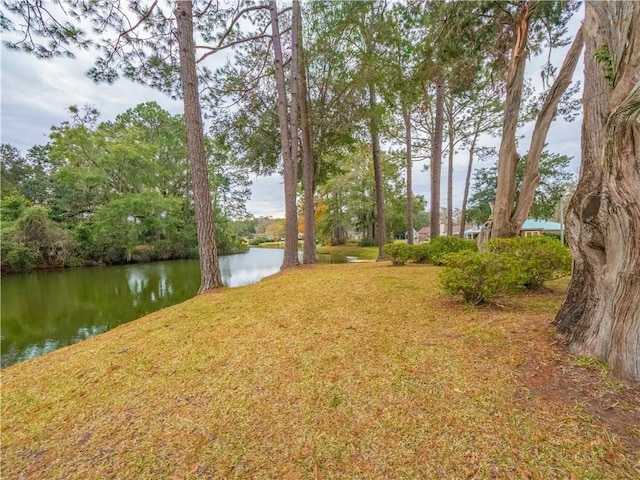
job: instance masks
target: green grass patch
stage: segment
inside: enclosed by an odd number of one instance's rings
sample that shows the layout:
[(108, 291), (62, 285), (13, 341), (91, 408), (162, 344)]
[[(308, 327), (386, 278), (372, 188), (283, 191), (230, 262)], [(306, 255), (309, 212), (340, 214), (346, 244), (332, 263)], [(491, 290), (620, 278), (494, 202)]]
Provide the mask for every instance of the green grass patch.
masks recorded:
[(317, 248), (317, 253), (322, 254), (332, 254), (344, 256), (354, 256), (361, 260), (376, 260), (378, 255), (378, 247), (362, 247), (355, 245), (342, 245), (338, 246), (322, 246)]
[(582, 356), (576, 356), (576, 365), (580, 366), (580, 367), (603, 371), (604, 372), (609, 372), (610, 368), (608, 364), (603, 360), (590, 357)]
[(288, 270), (256, 284), (203, 295), (122, 326), (88, 340), (2, 370), (2, 478), (69, 479), (339, 478), (343, 479), (394, 478), (636, 478), (639, 458), (583, 411), (523, 393), (521, 366), (534, 354), (548, 350), (550, 313), (527, 311), (529, 297), (523, 296), (517, 310), (473, 308), (442, 297), (436, 289), (435, 266), (416, 265), (390, 269), (389, 262), (309, 266)]
[(257, 245), (256, 246), (260, 248), (270, 248), (283, 249), (286, 242), (282, 241), (272, 241), (270, 242), (263, 242)]

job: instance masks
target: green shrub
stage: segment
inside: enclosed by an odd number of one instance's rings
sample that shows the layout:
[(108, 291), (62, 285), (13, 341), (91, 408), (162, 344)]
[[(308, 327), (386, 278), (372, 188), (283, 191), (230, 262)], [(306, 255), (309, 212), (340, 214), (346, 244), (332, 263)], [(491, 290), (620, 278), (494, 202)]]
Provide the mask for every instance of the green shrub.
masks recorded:
[(254, 238), (249, 241), (249, 245), (256, 246), (266, 242), (270, 242), (273, 241), (265, 237), (257, 237), (255, 238)]
[(413, 251), (411, 246), (405, 243), (390, 243), (384, 245), (383, 250), (384, 255), (390, 259), (394, 265), (398, 266), (403, 265), (412, 258)]
[(375, 239), (367, 237), (366, 237), (362, 239), (361, 239), (359, 243), (360, 246), (365, 247), (377, 246), (377, 242)]
[(23, 245), (10, 241), (3, 240), (2, 249), (2, 256), (1, 263), (3, 273), (16, 272), (27, 272), (33, 269), (36, 264), (36, 255), (33, 250)]
[(453, 296), (461, 294), (465, 302), (477, 305), (485, 302), (492, 297), (499, 294), (513, 292), (522, 288), (522, 279), (515, 263), (510, 257), (493, 253), (484, 253), (468, 250), (463, 250), (459, 252), (445, 255), (442, 260), (444, 267), (439, 273), (440, 287)]
[(466, 250), (473, 251), (477, 251), (477, 244), (475, 240), (469, 240), (461, 239), (458, 237), (436, 237), (428, 242), (427, 253), (428, 258), (436, 265), (442, 265), (444, 256), (448, 254)]
[(510, 256), (516, 262), (522, 276), (523, 285), (528, 289), (539, 289), (548, 281), (558, 276), (568, 275), (571, 268), (571, 255), (569, 249), (561, 244), (558, 240), (545, 236), (536, 236), (532, 237), (519, 237), (504, 239), (495, 239), (488, 242), (487, 248), (488, 252)]
[(429, 255), (429, 243), (421, 243), (412, 246), (412, 255), (411, 259), (417, 263), (426, 263), (430, 260)]
[(0, 217), (2, 222), (16, 221), (24, 211), (31, 206), (31, 202), (27, 198), (20, 194), (15, 193), (3, 197), (0, 202)]
[(40, 206), (32, 206), (25, 209), (17, 220), (11, 224), (11, 228), (3, 232), (3, 239), (13, 244), (15, 248), (11, 252), (7, 251), (7, 260), (3, 259), (3, 264), (20, 271), (24, 271), (34, 268), (62, 267), (76, 262), (76, 243), (70, 232), (61, 228), (52, 221), (48, 216), (49, 211), (45, 208)]

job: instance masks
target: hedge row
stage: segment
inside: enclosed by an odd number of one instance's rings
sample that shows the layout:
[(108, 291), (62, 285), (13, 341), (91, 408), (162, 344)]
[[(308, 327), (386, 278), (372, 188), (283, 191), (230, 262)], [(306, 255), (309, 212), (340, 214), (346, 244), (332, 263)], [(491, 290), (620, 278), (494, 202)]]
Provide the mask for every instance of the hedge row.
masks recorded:
[(499, 294), (509, 293), (524, 289), (538, 289), (551, 279), (569, 274), (571, 270), (571, 253), (559, 241), (549, 237), (541, 236), (490, 240), (486, 252), (463, 251), (446, 255), (443, 260), (444, 267), (440, 273), (440, 286), (448, 293), (454, 295), (460, 294), (467, 303), (480, 304)]
[(399, 266), (411, 261), (418, 263), (432, 263), (436, 265), (442, 265), (445, 255), (465, 250), (475, 251), (477, 248), (476, 242), (472, 240), (465, 240), (455, 237), (437, 237), (429, 242), (413, 245), (409, 245), (405, 243), (396, 243), (386, 244), (383, 251), (386, 257), (390, 259), (394, 265)]

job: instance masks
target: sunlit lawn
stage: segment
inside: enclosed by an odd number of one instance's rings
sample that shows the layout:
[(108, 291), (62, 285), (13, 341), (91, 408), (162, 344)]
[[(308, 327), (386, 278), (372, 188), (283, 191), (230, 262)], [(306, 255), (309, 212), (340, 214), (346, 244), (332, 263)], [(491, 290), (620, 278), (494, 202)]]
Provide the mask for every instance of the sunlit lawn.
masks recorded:
[(594, 478), (611, 479), (638, 478), (639, 453), (626, 450), (578, 405), (545, 402), (522, 384), (521, 369), (532, 354), (544, 355), (554, 338), (549, 322), (563, 297), (557, 293), (522, 296), (499, 307), (472, 308), (442, 296), (436, 288), (435, 267), (420, 265), (392, 267), (387, 262), (300, 267), (248, 286), (208, 294), (155, 313), (84, 342), (2, 371), (2, 478), (55, 479), (337, 478), (437, 478)]
[(375, 260), (378, 255), (378, 247), (362, 247), (354, 245), (342, 245), (338, 246), (322, 246), (317, 248), (317, 252), (321, 254), (331, 254), (345, 256), (354, 256), (361, 260)]

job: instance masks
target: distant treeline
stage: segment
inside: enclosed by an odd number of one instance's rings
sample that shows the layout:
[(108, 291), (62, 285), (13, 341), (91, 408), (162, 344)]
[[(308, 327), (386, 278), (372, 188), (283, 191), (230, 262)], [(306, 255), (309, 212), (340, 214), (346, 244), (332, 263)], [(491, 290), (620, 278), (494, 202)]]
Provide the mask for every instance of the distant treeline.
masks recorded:
[[(32, 147), (25, 155), (9, 144), (0, 145), (1, 169), (1, 251), (2, 273), (27, 271), (31, 269), (86, 265), (101, 265), (197, 257), (197, 239), (190, 188), (190, 183), (182, 117), (171, 115), (154, 103), (145, 103), (120, 115), (112, 122), (97, 123), (98, 111), (71, 107), (72, 120), (53, 128), (48, 145)], [(207, 138), (209, 170), (214, 206), (218, 250), (221, 255), (247, 250), (248, 246), (233, 232), (232, 219), (243, 216), (250, 184), (244, 171), (235, 164), (235, 158), (219, 140)]]

